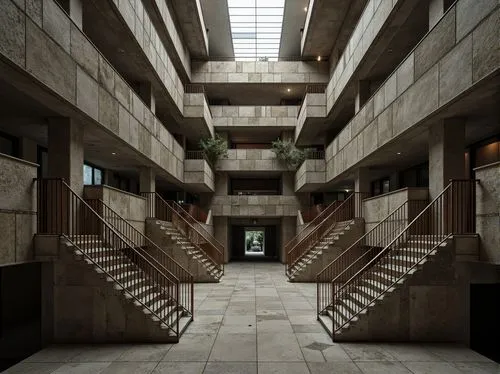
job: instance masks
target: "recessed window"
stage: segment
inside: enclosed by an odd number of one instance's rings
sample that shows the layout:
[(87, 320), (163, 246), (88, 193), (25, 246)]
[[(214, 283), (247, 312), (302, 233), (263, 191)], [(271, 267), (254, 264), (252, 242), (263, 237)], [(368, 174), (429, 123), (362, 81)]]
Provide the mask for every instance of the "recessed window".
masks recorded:
[(234, 53), (236, 61), (278, 61), (284, 9), (284, 0), (228, 0), (228, 5)]
[(103, 182), (103, 170), (97, 167), (88, 164), (84, 164), (83, 168), (84, 184), (85, 185), (101, 185)]

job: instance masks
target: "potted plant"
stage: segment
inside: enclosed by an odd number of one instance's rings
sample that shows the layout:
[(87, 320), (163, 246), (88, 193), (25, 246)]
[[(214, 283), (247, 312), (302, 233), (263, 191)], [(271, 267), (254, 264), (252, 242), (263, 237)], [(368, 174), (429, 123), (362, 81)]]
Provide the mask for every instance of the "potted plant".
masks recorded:
[(296, 147), (292, 141), (286, 140), (277, 139), (276, 141), (272, 142), (272, 146), (271, 150), (276, 154), (277, 159), (283, 161), (287, 166), (291, 168), (296, 169), (304, 162), (305, 158), (305, 153), (301, 150)]
[(203, 153), (206, 160), (214, 167), (219, 159), (228, 157), (228, 150), (227, 141), (219, 135), (217, 134), (213, 137), (209, 137), (200, 139), (199, 145)]

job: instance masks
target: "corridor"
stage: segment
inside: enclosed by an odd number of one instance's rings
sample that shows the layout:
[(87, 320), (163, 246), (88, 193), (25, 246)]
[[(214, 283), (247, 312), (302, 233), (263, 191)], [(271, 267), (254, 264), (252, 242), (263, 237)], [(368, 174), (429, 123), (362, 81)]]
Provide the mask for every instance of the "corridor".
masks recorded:
[(282, 265), (275, 263), (231, 263), (226, 268), (226, 273), (220, 284), (196, 284), (195, 289), (195, 319), (177, 345), (150, 345), (58, 346), (47, 348), (8, 370), (6, 373), (103, 373), (107, 374), (126, 373), (182, 373), (186, 374), (205, 373), (283, 374), (322, 373), (412, 373), (416, 374), (431, 373), (445, 374), (450, 373), (499, 373), (499, 366), (486, 358), (466, 348), (438, 344), (426, 345), (399, 344), (351, 343), (334, 344), (316, 320), (315, 313), (315, 284), (296, 284), (287, 282)]

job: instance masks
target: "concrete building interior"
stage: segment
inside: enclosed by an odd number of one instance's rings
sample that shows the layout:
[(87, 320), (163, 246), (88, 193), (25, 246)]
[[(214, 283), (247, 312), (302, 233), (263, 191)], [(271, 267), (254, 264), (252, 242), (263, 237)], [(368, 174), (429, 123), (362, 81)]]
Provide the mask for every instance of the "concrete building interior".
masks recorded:
[(0, 373), (385, 373), (500, 373), (500, 1), (489, 0), (0, 0)]

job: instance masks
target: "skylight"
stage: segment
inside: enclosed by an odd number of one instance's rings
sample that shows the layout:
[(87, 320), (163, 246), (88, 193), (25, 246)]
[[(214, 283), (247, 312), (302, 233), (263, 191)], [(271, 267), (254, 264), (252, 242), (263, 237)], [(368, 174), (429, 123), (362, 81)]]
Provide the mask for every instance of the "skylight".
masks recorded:
[(262, 60), (277, 61), (279, 52), (285, 0), (228, 0), (228, 5), (234, 53), (237, 61), (257, 61)]

